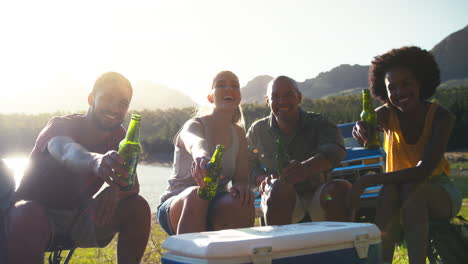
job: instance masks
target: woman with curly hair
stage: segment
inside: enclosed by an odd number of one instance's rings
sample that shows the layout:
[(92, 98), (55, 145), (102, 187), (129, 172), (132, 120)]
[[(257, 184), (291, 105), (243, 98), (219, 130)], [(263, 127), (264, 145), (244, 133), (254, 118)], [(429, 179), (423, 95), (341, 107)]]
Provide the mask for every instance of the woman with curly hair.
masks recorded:
[[(427, 51), (415, 46), (394, 49), (380, 56), (376, 56), (370, 68), (369, 77), (371, 94), (385, 103), (376, 109), (379, 125), (384, 131), (384, 149), (387, 154), (387, 172), (362, 176), (352, 187), (349, 200), (351, 208), (357, 208), (359, 204), (359, 197), (366, 186), (383, 184), (377, 209), (376, 223), (382, 232), (383, 263), (392, 263), (395, 242), (399, 241), (402, 229), (407, 245), (410, 264), (425, 263), (426, 259), (429, 219), (447, 219), (456, 215), (461, 208), (461, 194), (448, 177), (450, 173), (449, 164), (444, 156), (451, 131), (455, 121), (454, 115), (439, 105), (428, 100), (434, 93), (440, 82), (440, 72), (434, 57)], [(367, 140), (366, 130), (362, 122), (358, 121), (353, 130), (353, 136), (361, 144)]]

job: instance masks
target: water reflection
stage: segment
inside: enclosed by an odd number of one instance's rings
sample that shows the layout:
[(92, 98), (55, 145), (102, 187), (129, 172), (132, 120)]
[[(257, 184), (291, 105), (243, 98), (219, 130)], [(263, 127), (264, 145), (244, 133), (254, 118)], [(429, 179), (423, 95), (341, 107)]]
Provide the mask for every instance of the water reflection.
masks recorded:
[[(171, 168), (167, 167), (151, 165), (147, 165), (139, 164), (137, 170), (138, 175), (140, 184), (140, 193), (149, 203), (153, 212), (156, 208), (159, 202), (159, 197), (165, 188), (167, 184), (167, 180), (169, 177), (171, 172)], [(24, 172), (28, 165), (28, 157), (11, 157), (4, 159), (4, 160), (9, 168), (13, 170), (16, 184), (16, 188), (17, 188), (23, 176)]]

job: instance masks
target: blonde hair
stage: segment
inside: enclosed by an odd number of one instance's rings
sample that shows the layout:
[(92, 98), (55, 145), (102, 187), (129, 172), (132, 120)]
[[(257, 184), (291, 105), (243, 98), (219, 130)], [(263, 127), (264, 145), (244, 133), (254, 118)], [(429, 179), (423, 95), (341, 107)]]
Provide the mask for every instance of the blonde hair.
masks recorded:
[[(245, 132), (245, 122), (241, 105), (239, 104), (238, 108), (235, 111), (232, 116), (232, 123), (239, 125)], [(211, 114), (213, 113), (214, 107), (212, 106), (207, 107), (201, 106), (199, 106), (194, 116), (195, 117), (200, 117)], [(213, 79), (212, 82), (212, 87), (211, 85), (210, 93), (212, 93), (212, 91), (216, 82), (221, 75), (226, 74), (230, 74), (236, 77), (237, 81), (239, 81), (237, 75), (230, 71), (222, 71), (218, 73), (217, 73)]]

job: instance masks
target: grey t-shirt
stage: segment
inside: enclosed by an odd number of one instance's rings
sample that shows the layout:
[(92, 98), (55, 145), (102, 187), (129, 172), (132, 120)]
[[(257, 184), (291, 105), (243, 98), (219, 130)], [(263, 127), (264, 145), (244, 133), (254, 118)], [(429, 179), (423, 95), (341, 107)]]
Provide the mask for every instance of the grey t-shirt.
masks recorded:
[[(263, 174), (277, 174), (276, 156), (277, 152), (276, 139), (281, 139), (285, 148), (291, 160), (296, 160), (300, 162), (307, 160), (317, 153), (322, 153), (335, 167), (346, 155), (342, 136), (337, 126), (320, 114), (310, 112), (306, 112), (300, 109), (299, 114), (299, 123), (297, 128), (291, 136), (286, 136), (281, 132), (273, 115), (268, 116), (253, 123), (247, 132), (249, 163), (249, 178), (252, 185), (255, 181), (255, 176)], [(312, 192), (321, 182), (319, 181), (309, 180), (295, 185), (296, 190), (300, 195), (308, 192)], [(312, 177), (318, 179), (320, 177)]]
[[(160, 202), (163, 202), (169, 198), (178, 194), (190, 186), (195, 186), (197, 185), (191, 174), (191, 165), (193, 161), (193, 157), (188, 153), (186, 149), (178, 146), (177, 142), (175, 142), (175, 147), (173, 167), (172, 173), (165, 191), (160, 197)], [(219, 189), (225, 189), (229, 181), (231, 181), (236, 171), (236, 162), (239, 150), (239, 142), (237, 133), (233, 124), (231, 125), (232, 143), (229, 148), (225, 149), (222, 165), (222, 174), (219, 183)], [(209, 142), (209, 148), (212, 156), (216, 147)], [(204, 134), (206, 136), (206, 130)]]

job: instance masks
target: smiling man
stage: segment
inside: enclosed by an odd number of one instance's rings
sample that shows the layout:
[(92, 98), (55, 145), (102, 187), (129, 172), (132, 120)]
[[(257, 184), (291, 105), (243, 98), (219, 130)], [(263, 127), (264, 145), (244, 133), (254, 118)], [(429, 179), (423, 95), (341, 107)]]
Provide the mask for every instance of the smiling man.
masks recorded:
[[(249, 155), (250, 180), (258, 186), (262, 197), (261, 207), (267, 224), (272, 225), (288, 224), (306, 221), (350, 221), (352, 214), (345, 206), (345, 196), (351, 185), (348, 181), (340, 180), (326, 182), (324, 173), (334, 168), (345, 157), (345, 150), (341, 134), (336, 125), (319, 114), (303, 111), (299, 106), (302, 99), (302, 95), (293, 79), (286, 76), (279, 76), (270, 82), (267, 90), (266, 101), (271, 111), (270, 115), (253, 123), (247, 134)], [(290, 159), (289, 164), (281, 171), (277, 171), (277, 140), (281, 141)]]
[[(8, 255), (9, 263), (43, 263), (43, 251), (57, 245), (63, 239), (77, 247), (105, 247), (112, 239), (115, 234), (119, 233), (117, 254), (119, 263), (139, 263), (147, 243), (150, 226), (150, 210), (146, 201), (138, 194), (139, 190), (138, 179), (130, 191), (122, 192), (119, 187), (126, 183), (115, 174), (129, 175), (122, 166), (124, 162), (116, 151), (119, 143), (125, 137), (125, 130), (121, 125), (127, 113), (132, 96), (132, 88), (130, 82), (119, 73), (109, 72), (99, 77), (88, 97), (89, 109), (86, 114), (74, 114), (52, 118), (39, 135), (29, 158), (30, 165), (26, 172), (14, 197), (14, 203), (7, 213), (6, 226)], [(108, 183), (108, 187), (99, 192), (104, 182)]]

